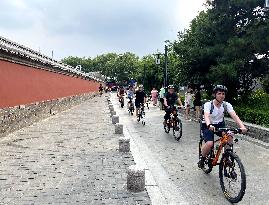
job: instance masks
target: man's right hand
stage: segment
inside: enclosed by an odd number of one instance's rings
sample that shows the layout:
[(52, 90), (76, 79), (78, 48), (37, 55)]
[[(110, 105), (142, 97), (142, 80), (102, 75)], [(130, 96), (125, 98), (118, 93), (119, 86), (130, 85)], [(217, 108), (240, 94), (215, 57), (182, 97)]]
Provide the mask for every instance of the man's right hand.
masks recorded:
[(215, 128), (211, 123), (208, 127), (208, 129), (214, 132), (215, 132)]
[(249, 130), (245, 127), (241, 127), (243, 128), (240, 128), (243, 134), (244, 134)]

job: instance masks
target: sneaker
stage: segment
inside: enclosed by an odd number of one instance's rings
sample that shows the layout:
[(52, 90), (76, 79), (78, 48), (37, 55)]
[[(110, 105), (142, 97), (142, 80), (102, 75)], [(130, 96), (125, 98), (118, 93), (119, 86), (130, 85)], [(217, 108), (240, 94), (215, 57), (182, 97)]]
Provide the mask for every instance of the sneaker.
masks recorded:
[(197, 163), (199, 168), (203, 169), (204, 168), (204, 164), (205, 158), (203, 157), (201, 157), (198, 163)]

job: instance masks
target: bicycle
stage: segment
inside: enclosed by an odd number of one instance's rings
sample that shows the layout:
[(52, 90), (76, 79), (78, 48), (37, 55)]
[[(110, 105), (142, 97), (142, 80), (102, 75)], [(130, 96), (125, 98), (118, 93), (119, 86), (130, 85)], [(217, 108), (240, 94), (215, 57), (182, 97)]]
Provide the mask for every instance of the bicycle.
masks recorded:
[[(219, 128), (213, 133), (220, 135), (220, 138), (214, 141), (214, 143), (209, 153), (206, 157), (203, 170), (208, 175), (212, 170), (214, 166), (219, 165), (219, 172), (220, 184), (225, 197), (232, 203), (237, 203), (242, 200), (245, 193), (246, 185), (246, 176), (244, 167), (239, 157), (233, 151), (233, 145), (228, 142), (232, 138), (234, 142), (238, 142), (238, 139), (234, 139), (233, 138), (234, 134), (242, 133), (242, 130), (238, 128), (237, 129), (231, 128)], [(199, 160), (201, 157), (201, 148), (205, 142), (204, 141), (201, 134), (200, 136), (201, 138), (199, 142)], [(230, 186), (237, 182), (240, 180), (239, 186), (239, 191), (234, 193), (234, 189)], [(219, 142), (219, 143), (214, 150), (214, 144)], [(218, 161), (221, 154), (221, 158), (218, 163)], [(231, 187), (231, 190), (227, 189)], [(226, 147), (229, 146), (229, 148)]]
[(134, 104), (132, 100), (132, 97), (129, 97), (128, 107), (128, 111), (130, 115), (133, 115), (134, 109)]
[(125, 96), (121, 95), (119, 96), (119, 100), (121, 108), (125, 107), (124, 106), (124, 97)]
[(137, 120), (138, 122), (141, 121), (142, 125), (145, 125), (145, 117), (144, 104), (142, 103), (140, 103), (140, 108), (138, 108), (138, 113)]
[(101, 97), (103, 93), (103, 90), (99, 90), (99, 96)]
[(164, 129), (166, 133), (169, 133), (171, 128), (173, 129), (173, 135), (176, 140), (179, 141), (182, 136), (182, 123), (178, 116), (178, 110), (174, 107), (170, 108), (167, 109), (169, 109), (173, 110), (172, 111), (170, 115), (168, 120), (167, 121), (164, 126)]

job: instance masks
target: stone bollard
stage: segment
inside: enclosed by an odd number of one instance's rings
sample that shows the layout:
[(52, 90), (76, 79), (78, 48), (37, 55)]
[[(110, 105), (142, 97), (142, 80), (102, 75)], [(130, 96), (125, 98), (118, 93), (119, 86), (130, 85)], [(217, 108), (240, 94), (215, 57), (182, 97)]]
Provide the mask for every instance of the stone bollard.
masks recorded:
[(119, 152), (130, 152), (130, 140), (129, 138), (125, 138), (123, 137), (119, 139)]
[(132, 165), (128, 168), (127, 173), (127, 189), (133, 192), (140, 192), (145, 190), (145, 170), (142, 168), (140, 168), (135, 165)]
[(123, 134), (123, 125), (118, 123), (116, 124), (115, 125), (115, 134)]
[(119, 122), (119, 116), (115, 115), (113, 115), (112, 118), (112, 124), (120, 123)]
[(115, 114), (116, 116), (116, 111), (111, 111), (111, 116), (112, 118)]

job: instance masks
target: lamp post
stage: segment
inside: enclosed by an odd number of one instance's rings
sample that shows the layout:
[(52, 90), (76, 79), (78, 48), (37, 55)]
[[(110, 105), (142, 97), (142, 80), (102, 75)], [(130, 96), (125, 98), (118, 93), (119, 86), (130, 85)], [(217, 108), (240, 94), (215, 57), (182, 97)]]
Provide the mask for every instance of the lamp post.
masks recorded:
[(160, 56), (163, 55), (164, 55), (164, 59), (165, 57), (164, 62), (164, 87), (167, 87), (168, 83), (168, 54), (167, 56), (168, 48), (166, 44), (165, 46), (165, 52), (163, 53), (158, 53), (154, 54), (156, 55), (156, 64), (159, 65), (160, 63)]

